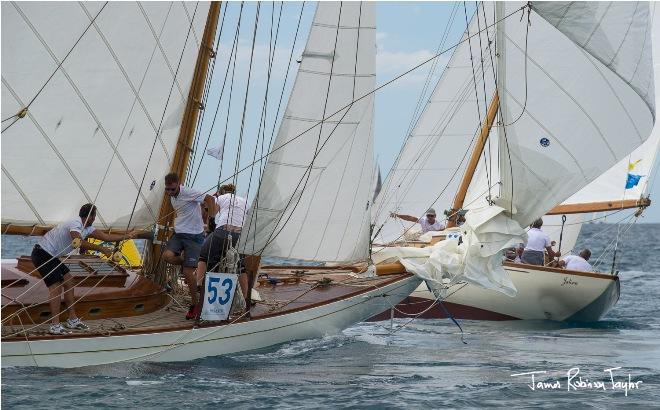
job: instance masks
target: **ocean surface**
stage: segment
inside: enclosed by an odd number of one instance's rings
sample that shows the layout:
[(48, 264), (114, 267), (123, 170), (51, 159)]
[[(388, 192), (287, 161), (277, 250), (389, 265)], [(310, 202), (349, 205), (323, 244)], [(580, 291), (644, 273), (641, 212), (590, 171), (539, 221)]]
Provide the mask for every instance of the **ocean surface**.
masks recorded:
[[(319, 339), (290, 342), (260, 351), (179, 363), (145, 363), (90, 367), (80, 369), (2, 368), (1, 405), (8, 409), (63, 408), (125, 408), (162, 409), (195, 408), (206, 406), (252, 408), (472, 408), (495, 407), (528, 408), (660, 408), (660, 224), (639, 224), (633, 226), (619, 243), (617, 257), (621, 281), (621, 299), (603, 321), (585, 324), (537, 321), (485, 322), (461, 321), (467, 344), (463, 344), (457, 327), (448, 320), (395, 320), (393, 334), (389, 322), (357, 324), (341, 333)], [(594, 253), (593, 259), (615, 238), (617, 227), (606, 224), (590, 224), (583, 227), (577, 248), (588, 246)], [(29, 251), (33, 239), (2, 236), (2, 258), (10, 258)], [(535, 382), (545, 382), (544, 388), (531, 387), (531, 375), (511, 376), (536, 371)], [(608, 272), (611, 267), (611, 255), (600, 266)], [(570, 370), (575, 375), (568, 390), (567, 374)]]

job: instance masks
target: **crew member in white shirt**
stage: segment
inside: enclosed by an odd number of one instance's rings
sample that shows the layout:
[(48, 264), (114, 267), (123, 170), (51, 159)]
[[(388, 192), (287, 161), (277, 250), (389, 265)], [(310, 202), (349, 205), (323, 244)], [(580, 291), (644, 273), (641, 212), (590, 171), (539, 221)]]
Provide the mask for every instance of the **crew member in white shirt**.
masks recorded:
[(399, 218), (410, 222), (419, 223), (422, 228), (422, 233), (425, 233), (429, 231), (441, 231), (445, 229), (445, 224), (441, 222), (436, 219), (436, 213), (433, 208), (429, 208), (424, 217), (419, 218), (409, 215), (393, 213), (393, 212), (389, 215), (394, 218)]
[(552, 243), (548, 235), (540, 229), (543, 224), (542, 218), (538, 218), (531, 226), (527, 233), (528, 237), (527, 243), (521, 256), (521, 263), (542, 266), (544, 265), (544, 251), (547, 251), (548, 255), (551, 259), (560, 256), (560, 254), (552, 249)]
[(176, 172), (165, 175), (165, 193), (170, 196), (171, 203), (176, 215), (174, 226), (174, 233), (167, 243), (167, 248), (163, 254), (163, 260), (173, 265), (183, 266), (183, 273), (190, 292), (192, 303), (186, 316), (187, 319), (194, 319), (194, 310), (198, 300), (197, 282), (195, 276), (195, 270), (204, 238), (204, 223), (206, 211), (204, 210), (203, 203), (209, 209), (214, 206), (214, 197), (194, 189), (180, 185), (180, 181)]
[[(202, 247), (197, 268), (197, 277), (198, 283), (203, 283), (205, 272), (210, 271), (217, 271), (219, 264), (223, 259), (228, 248), (237, 244), (241, 233), (243, 224), (249, 208), (248, 200), (235, 194), (236, 187), (232, 184), (228, 184), (220, 187), (219, 191), (220, 195), (216, 199), (214, 209), (209, 217), (209, 225), (213, 230), (212, 234), (208, 235)], [(244, 296), (247, 302), (248, 281), (246, 273), (240, 273), (239, 280)]]
[(585, 248), (577, 255), (570, 255), (566, 256), (563, 260), (559, 261), (559, 266), (565, 268), (569, 270), (577, 271), (592, 272), (594, 268), (587, 262), (590, 258), (591, 254), (590, 250)]
[[(59, 258), (70, 253), (73, 249), (72, 241), (77, 238), (81, 240), (80, 251), (92, 250), (100, 252), (108, 256), (112, 255), (113, 250), (108, 247), (97, 245), (84, 240), (88, 237), (97, 239), (107, 242), (113, 242), (136, 237), (136, 232), (132, 231), (126, 234), (109, 234), (92, 227), (96, 216), (96, 206), (88, 202), (80, 208), (78, 217), (69, 220), (48, 231), (33, 248), (31, 255), (31, 260), (47, 286), (49, 295), (49, 303), (52, 317), (49, 332), (53, 334), (64, 334), (69, 333), (68, 329), (87, 330), (87, 326), (76, 316), (75, 307), (73, 278), (68, 268)], [(63, 327), (60, 323), (59, 317), (61, 310), (62, 293), (68, 310), (68, 318)]]

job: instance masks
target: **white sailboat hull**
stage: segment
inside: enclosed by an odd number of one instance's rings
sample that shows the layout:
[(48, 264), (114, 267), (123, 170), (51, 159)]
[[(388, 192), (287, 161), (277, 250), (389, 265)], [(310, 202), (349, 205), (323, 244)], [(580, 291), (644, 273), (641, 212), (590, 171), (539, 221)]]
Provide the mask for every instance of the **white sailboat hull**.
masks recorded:
[[(531, 267), (531, 265), (506, 265), (505, 269), (518, 291), (516, 296), (509, 297), (499, 292), (482, 288), (462, 282), (452, 287), (443, 302), (446, 309), (456, 318), (479, 320), (512, 320), (521, 319), (532, 320), (577, 321), (587, 322), (600, 320), (619, 300), (620, 288), (618, 276), (604, 274), (568, 271), (560, 269)], [(432, 304), (435, 298), (424, 282), (405, 300), (396, 308), (409, 314), (422, 312)], [(439, 306), (435, 306), (423, 314), (422, 318), (445, 318), (448, 314)], [(390, 316), (388, 312), (376, 317), (382, 319)]]
[(263, 348), (288, 341), (318, 337), (338, 332), (397, 304), (418, 287), (420, 280), (416, 277), (407, 277), (398, 281), (349, 298), (316, 307), (285, 314), (226, 325), (174, 331), (98, 337), (70, 337), (47, 340), (2, 342), (2, 366), (77, 367), (124, 362), (147, 361), (157, 362), (184, 361)]

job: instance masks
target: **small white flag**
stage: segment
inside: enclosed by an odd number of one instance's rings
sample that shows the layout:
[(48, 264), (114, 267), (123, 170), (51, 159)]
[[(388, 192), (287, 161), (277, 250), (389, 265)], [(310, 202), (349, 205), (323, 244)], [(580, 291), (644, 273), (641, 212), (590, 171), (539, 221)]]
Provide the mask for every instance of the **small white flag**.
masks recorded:
[(220, 145), (220, 146), (212, 148), (208, 148), (206, 152), (207, 152), (207, 154), (219, 160), (221, 160), (223, 151), (224, 143)]

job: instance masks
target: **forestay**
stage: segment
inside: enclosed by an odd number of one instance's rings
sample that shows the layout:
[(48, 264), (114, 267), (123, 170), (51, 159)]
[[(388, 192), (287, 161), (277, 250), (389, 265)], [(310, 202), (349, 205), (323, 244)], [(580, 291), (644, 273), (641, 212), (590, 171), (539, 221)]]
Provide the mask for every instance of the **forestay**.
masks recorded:
[[(87, 202), (95, 202), (99, 208), (96, 225), (110, 228), (125, 228), (137, 197), (137, 205), (130, 225), (146, 227), (156, 221), (163, 194), (163, 176), (169, 169), (209, 8), (209, 2), (143, 2), (80, 2), (2, 2), (2, 222), (29, 225), (37, 224), (54, 225), (76, 214), (80, 206)], [(20, 120), (13, 116), (31, 102), (26, 116)]]
[[(395, 220), (389, 217), (390, 212), (421, 216), (430, 207), (434, 207), (441, 219), (443, 211), (450, 208), (466, 167), (475, 140), (495, 92), (495, 51), (487, 47), (495, 38), (494, 26), (479, 33), (479, 29), (493, 24), (493, 3), (485, 2), (483, 11), (479, 6), (478, 21), (476, 13), (462, 38), (462, 42), (454, 51), (419, 119), (405, 143), (385, 182), (376, 202), (374, 222), (379, 233), (375, 242), (384, 243), (400, 238), (403, 228), (399, 219)], [(496, 143), (487, 143), (478, 173), (480, 182), (466, 204), (483, 206), (489, 193), (489, 184), (496, 184), (498, 177), (492, 173), (497, 166)]]
[(258, 193), (248, 214), (239, 246), (242, 252), (267, 256), (341, 262), (362, 261), (368, 259), (368, 252), (373, 171), (373, 94), (349, 106), (352, 101), (373, 91), (375, 86), (375, 2), (319, 2), (289, 102), (265, 169)]

